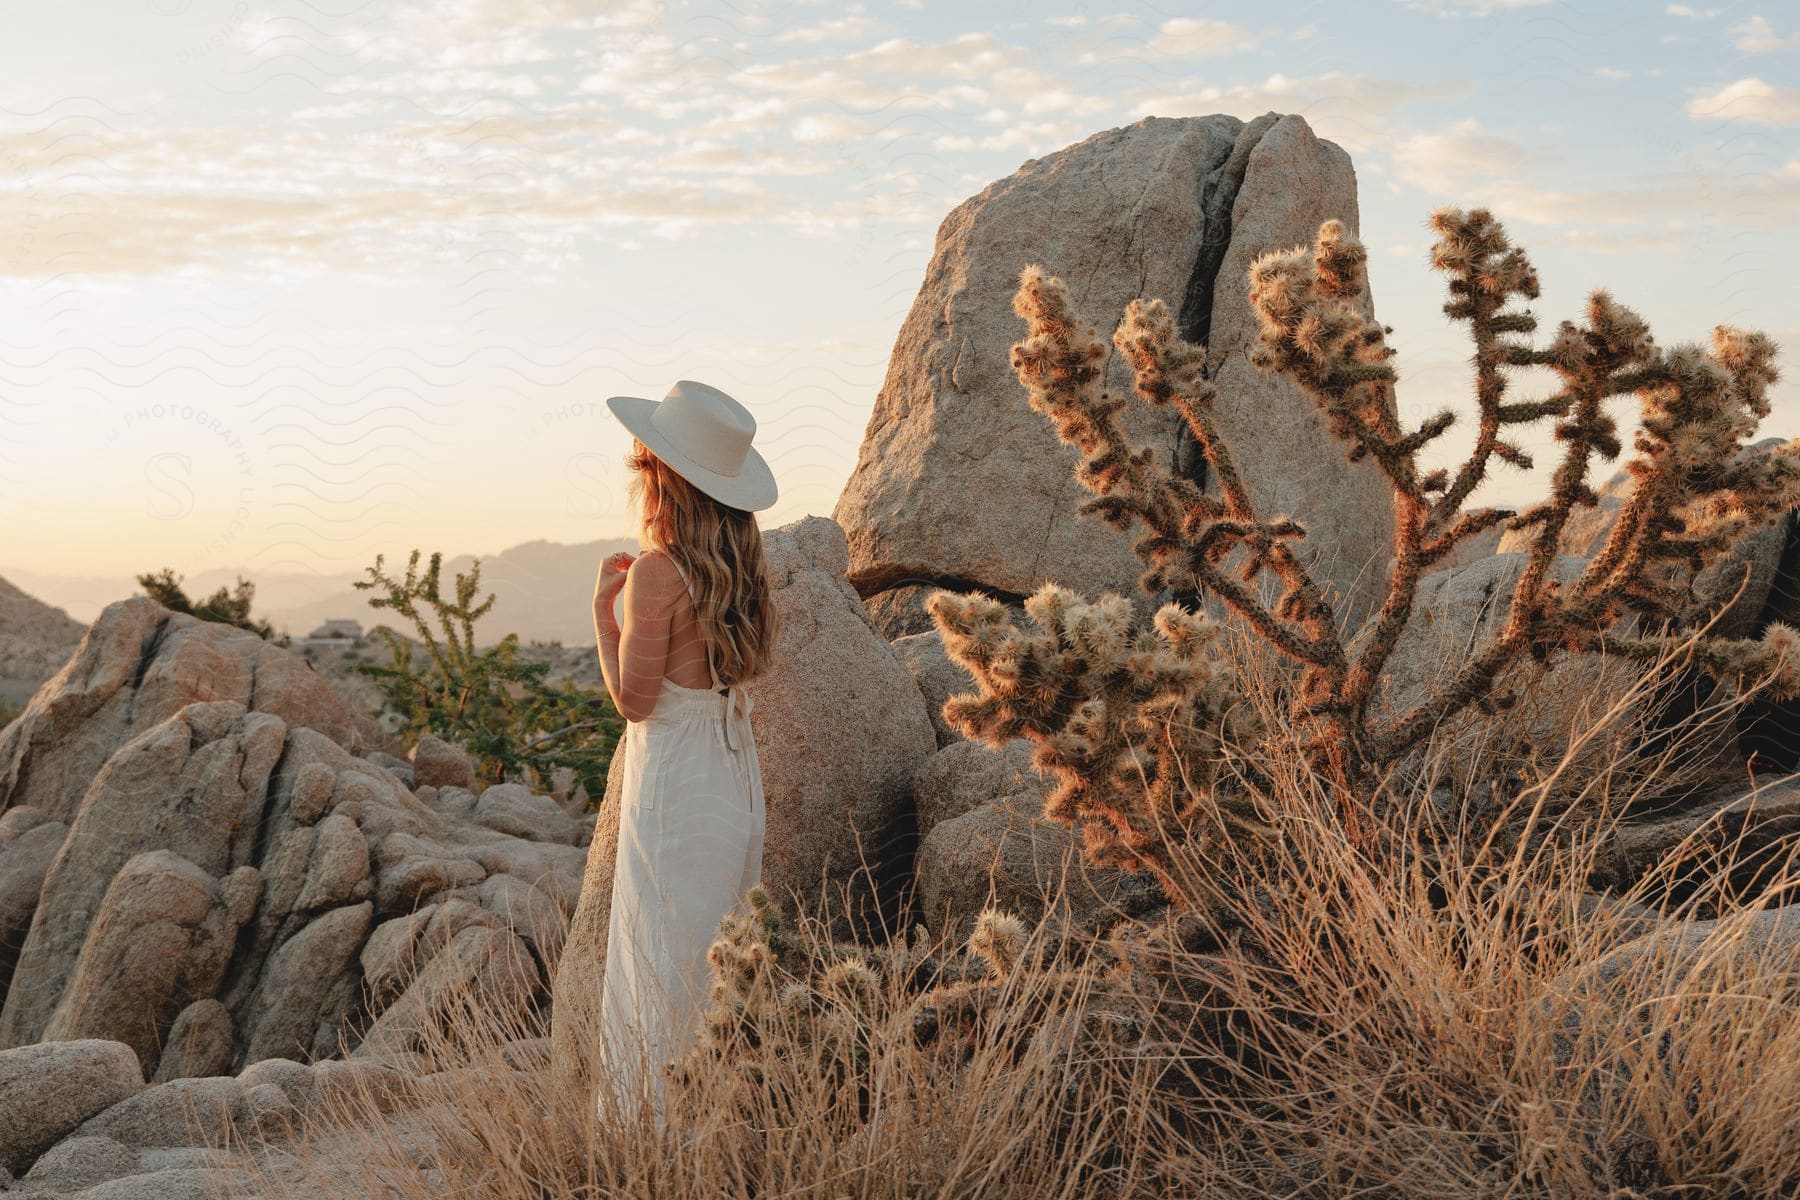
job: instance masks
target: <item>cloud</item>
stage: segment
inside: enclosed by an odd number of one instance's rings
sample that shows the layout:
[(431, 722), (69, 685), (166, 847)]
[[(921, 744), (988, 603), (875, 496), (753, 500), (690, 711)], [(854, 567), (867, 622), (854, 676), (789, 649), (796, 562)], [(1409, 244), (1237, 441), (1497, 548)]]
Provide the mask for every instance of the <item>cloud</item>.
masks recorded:
[(871, 127), (867, 122), (857, 118), (839, 114), (821, 114), (799, 117), (789, 128), (789, 133), (793, 140), (801, 142), (834, 142), (850, 140), (867, 133)]
[(1777, 33), (1774, 26), (1767, 18), (1756, 15), (1731, 27), (1735, 48), (1744, 53), (1765, 53), (1800, 47), (1800, 33), (1782, 35)]
[(1791, 226), (1790, 214), (1800, 202), (1800, 163), (1791, 162), (1776, 170), (1721, 177), (1709, 173), (1667, 174), (1639, 177), (1618, 186), (1564, 191), (1513, 178), (1484, 184), (1485, 204), (1503, 219), (1557, 227), (1570, 239), (1599, 236), (1582, 230), (1596, 226), (1612, 230), (1667, 231), (1675, 221), (1703, 228), (1738, 228), (1765, 231), (1785, 230)]
[(846, 16), (827, 19), (817, 24), (789, 30), (777, 35), (775, 41), (780, 44), (809, 44), (853, 39), (874, 32), (882, 27), (882, 23), (874, 18), (862, 13), (855, 13)]
[(1713, 92), (1698, 96), (1689, 102), (1685, 112), (1698, 119), (1727, 120), (1744, 120), (1775, 126), (1800, 125), (1800, 90), (1770, 84), (1755, 76), (1727, 84)]
[(1156, 58), (1183, 58), (1208, 57), (1245, 51), (1257, 45), (1259, 39), (1240, 26), (1223, 21), (1182, 17), (1164, 21), (1144, 49), (1146, 56)]
[(1533, 154), (1512, 138), (1483, 130), (1473, 118), (1457, 122), (1441, 132), (1415, 134), (1398, 143), (1390, 154), (1398, 174), (1403, 181), (1433, 192), (1445, 193), (1465, 189), (1471, 181), (1516, 173), (1532, 165)]
[(1296, 78), (1274, 73), (1259, 83), (1230, 87), (1209, 87), (1177, 92), (1139, 94), (1132, 109), (1136, 115), (1182, 116), (1226, 112), (1247, 120), (1270, 110), (1303, 115), (1316, 132), (1353, 151), (1385, 149), (1396, 136), (1392, 116), (1403, 106), (1422, 101), (1442, 101), (1462, 97), (1471, 90), (1467, 81), (1451, 80), (1418, 83), (1336, 72)]
[(1465, 13), (1477, 16), (1486, 16), (1495, 11), (1540, 6), (1554, 0), (1403, 0), (1406, 6), (1415, 10), (1432, 12), (1447, 16), (1453, 16)]
[(1669, 15), (1681, 18), (1694, 20), (1709, 19), (1718, 15), (1720, 10), (1716, 9), (1709, 9), (1699, 10), (1684, 4), (1671, 4), (1666, 6), (1665, 12)]

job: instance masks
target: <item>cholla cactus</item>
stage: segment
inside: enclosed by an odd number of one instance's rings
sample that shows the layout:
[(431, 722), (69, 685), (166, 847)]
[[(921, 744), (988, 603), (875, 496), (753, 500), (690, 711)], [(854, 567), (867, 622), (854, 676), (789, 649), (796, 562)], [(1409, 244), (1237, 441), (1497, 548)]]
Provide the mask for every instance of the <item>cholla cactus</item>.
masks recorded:
[(971, 672), (981, 691), (949, 700), (944, 717), (970, 736), (996, 744), (1018, 736), (1035, 741), (1034, 767), (1058, 782), (1046, 800), (1046, 817), (1080, 827), (1089, 860), (1128, 871), (1149, 871), (1167, 881), (1169, 848), (1200, 831), (1256, 825), (1249, 805), (1220, 799), (1213, 785), (1222, 737), (1241, 733), (1244, 719), (1207, 649), (1221, 630), (1212, 620), (1169, 603), (1156, 612), (1152, 630), (1133, 631), (1129, 601), (1111, 592), (1090, 603), (1051, 583), (1024, 601), (1037, 632), (1014, 628), (1004, 606), (989, 597), (935, 590), (925, 603), (943, 633), (945, 650)]
[(989, 974), (996, 979), (1006, 979), (1021, 962), (1027, 942), (1027, 930), (1019, 918), (1002, 910), (989, 907), (978, 913), (968, 944), (969, 952), (985, 961)]
[[(1006, 1035), (1022, 1048), (1050, 1008), (1117, 992), (1130, 981), (1133, 967), (1123, 954), (1108, 949), (1073, 963), (1046, 963), (1031, 953), (1029, 932), (1017, 916), (991, 906), (981, 913), (964, 952), (943, 959), (930, 952), (923, 927), (881, 944), (808, 943), (794, 933), (764, 887), (751, 889), (749, 913), (727, 916), (708, 955), (714, 978), (698, 1045), (669, 1069), (673, 1079), (690, 1082), (724, 1067), (755, 1087), (769, 1084), (762, 1063), (805, 1055), (837, 1074), (842, 1096), (858, 1100), (884, 1023), (897, 1018), (918, 1045), (953, 1043), (959, 1054), (971, 1053), (977, 1036)], [(1009, 988), (1007, 983), (1025, 965), (1045, 971), (1043, 987)]]
[[(1111, 341), (1133, 368), (1135, 394), (1153, 406), (1173, 405), (1185, 421), (1218, 484), (1211, 495), (1126, 438), (1115, 417), (1125, 402), (1101, 391), (1105, 345), (1072, 310), (1065, 285), (1028, 266), (1013, 305), (1029, 327), (1012, 360), (1030, 402), (1081, 455), (1076, 478), (1095, 495), (1082, 506), (1122, 530), (1144, 527), (1133, 548), (1146, 565), (1140, 586), (1212, 595), (1304, 671), (1292, 704), (1317, 768), (1334, 784), (1348, 824), (1381, 775), (1449, 714), (1504, 702), (1511, 666), (1574, 650), (1657, 657), (1676, 644), (1670, 635), (1614, 633), (1622, 615), (1638, 613), (1643, 629), (1699, 617), (1691, 578), (1746, 532), (1800, 502), (1800, 442), (1769, 452), (1746, 452), (1776, 376), (1773, 344), (1762, 334), (1717, 327), (1711, 347), (1657, 348), (1640, 317), (1597, 290), (1581, 324), (1565, 322), (1546, 348), (1531, 344), (1536, 318), (1513, 302), (1538, 296), (1536, 270), (1486, 210), (1437, 209), (1433, 266), (1449, 275), (1448, 316), (1468, 323), (1475, 346), (1477, 428), (1473, 451), (1456, 471), (1420, 471), (1416, 454), (1454, 424), (1447, 410), (1407, 432), (1397, 418), (1388, 331), (1360, 307), (1366, 253), (1337, 220), (1322, 224), (1314, 246), (1263, 254), (1249, 269), (1249, 297), (1261, 325), (1254, 363), (1287, 376), (1312, 398), (1350, 459), (1375, 461), (1394, 493), (1395, 545), (1386, 598), (1362, 637), (1347, 644), (1330, 603), (1294, 549), (1306, 531), (1287, 514), (1260, 514), (1212, 417), (1217, 392), (1204, 374), (1205, 349), (1182, 341), (1162, 300), (1133, 300)], [(1022, 634), (985, 602), (935, 593), (929, 605), (951, 655), (973, 673), (979, 692), (950, 700), (944, 715), (968, 735), (993, 743), (1020, 734), (1039, 741), (1038, 762), (1062, 781), (1045, 815), (1082, 822), (1090, 854), (1119, 865), (1153, 865), (1160, 856), (1139, 813), (1226, 810), (1205, 768), (1205, 740), (1186, 742), (1202, 763), (1190, 797), (1172, 797), (1178, 779), (1156, 758), (1141, 803), (1123, 795), (1122, 765), (1146, 731), (1138, 709), (1149, 696), (1122, 686), (1117, 648), (1148, 645), (1112, 608), (1103, 608), (1105, 667), (1073, 648), (1065, 622), (1080, 602), (1048, 588), (1026, 606), (1045, 633)], [(1386, 716), (1372, 703), (1383, 670), (1410, 618), (1420, 578), (1468, 538), (1500, 524), (1531, 533), (1529, 556), (1503, 626), (1410, 710)], [(1624, 450), (1607, 401), (1635, 394), (1644, 418), (1628, 468), (1637, 488), (1580, 577), (1559, 587), (1551, 571), (1560, 535), (1575, 508), (1596, 505), (1589, 465)], [(1495, 460), (1521, 468), (1532, 463), (1507, 432), (1554, 417), (1563, 451), (1546, 500), (1521, 512), (1464, 506)], [(1800, 690), (1795, 631), (1777, 625), (1760, 640), (1703, 640), (1694, 657), (1708, 671), (1791, 695)], [(1560, 377), (1561, 389), (1541, 399), (1507, 400), (1508, 371), (1546, 366)], [(1207, 717), (1215, 713), (1186, 674), (1156, 693)], [(1181, 615), (1185, 639), (1205, 642), (1201, 618)], [(1102, 819), (1117, 832), (1096, 838)]]

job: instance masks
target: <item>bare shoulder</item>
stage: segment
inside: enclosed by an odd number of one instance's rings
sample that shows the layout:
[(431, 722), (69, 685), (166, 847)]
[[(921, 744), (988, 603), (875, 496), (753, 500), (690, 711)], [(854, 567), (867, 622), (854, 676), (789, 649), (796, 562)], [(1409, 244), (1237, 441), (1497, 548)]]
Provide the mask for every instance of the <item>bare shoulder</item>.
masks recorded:
[(685, 591), (685, 585), (672, 559), (664, 551), (648, 550), (638, 556), (630, 565), (627, 575), (627, 587), (643, 598), (665, 603)]

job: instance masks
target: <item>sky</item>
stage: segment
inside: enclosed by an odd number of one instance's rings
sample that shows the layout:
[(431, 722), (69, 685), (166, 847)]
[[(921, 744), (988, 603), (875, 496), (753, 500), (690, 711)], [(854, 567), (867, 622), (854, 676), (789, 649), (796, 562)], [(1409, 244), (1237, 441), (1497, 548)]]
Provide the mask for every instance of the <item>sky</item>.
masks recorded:
[[(1646, 316), (1662, 344), (1704, 339), (1718, 322), (1767, 330), (1800, 380), (1800, 19), (1790, 6), (1459, 0), (1196, 4), (1095, 0), (834, 5), (730, 0), (384, 2), (380, 0), (89, 0), (5, 7), (0, 38), (0, 567), (65, 576), (217, 568), (359, 576), (376, 554), (492, 552), (535, 538), (572, 542), (629, 534), (621, 431), (603, 405), (609, 394), (661, 396), (677, 377), (719, 385), (750, 406), (783, 493), (764, 528), (833, 510), (944, 214), (1024, 161), (1148, 115), (1298, 113), (1353, 156), (1377, 312), (1394, 330), (1403, 415), (1470, 407), (1466, 341), (1443, 315), (1425, 220), (1436, 205), (1489, 206), (1539, 266), (1546, 331), (1601, 285)], [(1780, 383), (1768, 433), (1800, 437), (1800, 385)], [(1541, 478), (1511, 471), (1482, 498), (1504, 504), (1532, 495)]]

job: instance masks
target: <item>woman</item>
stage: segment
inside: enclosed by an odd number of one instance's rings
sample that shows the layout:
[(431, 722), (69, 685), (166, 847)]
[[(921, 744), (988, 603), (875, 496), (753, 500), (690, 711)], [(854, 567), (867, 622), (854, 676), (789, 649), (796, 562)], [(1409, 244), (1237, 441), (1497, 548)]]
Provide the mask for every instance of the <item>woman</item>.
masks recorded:
[(743, 683), (767, 669), (776, 630), (767, 571), (754, 511), (773, 505), (778, 491), (768, 465), (751, 445), (756, 426), (751, 414), (724, 391), (680, 380), (662, 401), (614, 396), (607, 405), (633, 435), (631, 495), (639, 510), (641, 555), (615, 554), (601, 564), (593, 609), (603, 675), (612, 699), (629, 724), (618, 754), (624, 755), (619, 825), (600, 1008), (601, 1078), (618, 1083), (621, 1103), (632, 1103), (648, 1080), (657, 1115), (663, 1112), (664, 1067), (693, 1045), (709, 981), (707, 954), (721, 920), (759, 879), (765, 826), (761, 775)]

